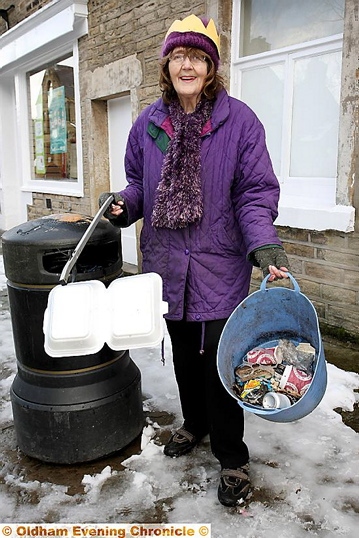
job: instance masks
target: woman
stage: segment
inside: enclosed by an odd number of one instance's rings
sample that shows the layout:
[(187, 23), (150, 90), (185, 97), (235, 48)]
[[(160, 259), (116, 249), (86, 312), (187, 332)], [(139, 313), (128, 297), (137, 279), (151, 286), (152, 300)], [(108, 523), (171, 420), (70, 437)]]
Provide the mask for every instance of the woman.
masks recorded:
[[(194, 448), (209, 433), (212, 452), (222, 465), (217, 497), (223, 505), (234, 506), (249, 493), (249, 450), (243, 440), (244, 427), (243, 410), (223, 387), (216, 370), (216, 353), (221, 332), (228, 317), (248, 293), (253, 264), (262, 268), (264, 274), (270, 273), (270, 280), (287, 277), (288, 262), (273, 224), (277, 214), (279, 188), (266, 147), (263, 127), (255, 115), (244, 103), (229, 97), (217, 72), (219, 64), (219, 38), (213, 21), (204, 21), (193, 15), (174, 22), (167, 33), (162, 50), (160, 82), (162, 97), (143, 111), (134, 124), (129, 135), (125, 159), (128, 186), (120, 193), (114, 193), (114, 203), (106, 216), (116, 225), (123, 226), (144, 218), (140, 244), (143, 257), (143, 272), (156, 272), (162, 276), (164, 299), (170, 304), (166, 320), (172, 346), (174, 366), (184, 421), (182, 427), (174, 433), (164, 448), (164, 454), (171, 457), (182, 456)], [(103, 193), (100, 198), (100, 203), (110, 194)]]

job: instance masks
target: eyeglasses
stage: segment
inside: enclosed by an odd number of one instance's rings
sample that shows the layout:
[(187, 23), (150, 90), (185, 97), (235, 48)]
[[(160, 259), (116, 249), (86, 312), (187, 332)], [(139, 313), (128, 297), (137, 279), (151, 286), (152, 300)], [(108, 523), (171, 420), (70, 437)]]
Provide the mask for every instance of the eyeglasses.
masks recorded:
[(187, 57), (193, 66), (198, 66), (206, 62), (206, 56), (195, 53), (176, 53), (172, 55), (171, 55), (169, 59), (169, 60), (177, 65), (182, 65), (184, 62)]

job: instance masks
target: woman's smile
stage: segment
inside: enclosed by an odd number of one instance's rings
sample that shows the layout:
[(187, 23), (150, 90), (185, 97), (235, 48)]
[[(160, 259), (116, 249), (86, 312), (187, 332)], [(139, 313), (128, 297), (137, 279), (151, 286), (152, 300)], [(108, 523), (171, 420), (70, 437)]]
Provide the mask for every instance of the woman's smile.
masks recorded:
[[(208, 65), (206, 61), (200, 60), (195, 55), (196, 62), (187, 55), (185, 49), (178, 47), (172, 53), (173, 60), (170, 59), (169, 66), (169, 73), (175, 90), (178, 96), (180, 102), (186, 112), (193, 112), (197, 104), (200, 100), (208, 70)], [(194, 66), (192, 62), (196, 63)]]

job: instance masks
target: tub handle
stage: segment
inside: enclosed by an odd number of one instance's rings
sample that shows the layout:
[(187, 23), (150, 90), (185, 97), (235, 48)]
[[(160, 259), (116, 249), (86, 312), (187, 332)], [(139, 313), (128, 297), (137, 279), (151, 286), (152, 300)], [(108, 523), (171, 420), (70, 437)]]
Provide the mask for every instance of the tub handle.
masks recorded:
[[(287, 273), (291, 282), (293, 286), (294, 291), (298, 293), (300, 292), (300, 288), (297, 282), (290, 272)], [(261, 283), (260, 287), (260, 291), (265, 291), (266, 289), (267, 282), (270, 276), (270, 274), (268, 274), (263, 280)]]

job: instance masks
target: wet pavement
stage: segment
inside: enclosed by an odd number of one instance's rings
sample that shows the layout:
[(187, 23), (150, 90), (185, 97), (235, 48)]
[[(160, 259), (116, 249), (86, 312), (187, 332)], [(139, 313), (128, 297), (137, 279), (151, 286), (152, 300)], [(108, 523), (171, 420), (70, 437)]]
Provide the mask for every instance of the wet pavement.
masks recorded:
[[(71, 465), (62, 465), (43, 462), (22, 453), (16, 446), (16, 437), (14, 427), (12, 424), (1, 431), (0, 442), (0, 452), (3, 456), (3, 460), (14, 469), (19, 469), (26, 482), (30, 481), (47, 482), (68, 487), (68, 495), (84, 494), (83, 476), (87, 474), (92, 475), (100, 473), (106, 466), (110, 466), (114, 471), (120, 471), (125, 470), (121, 463), (134, 454), (139, 454), (141, 450), (141, 436), (138, 437), (125, 448), (113, 455), (90, 462), (78, 463)], [(175, 418), (166, 412), (150, 412), (145, 415), (152, 421), (163, 427), (157, 436), (154, 441), (159, 444), (163, 444), (170, 436), (170, 429)]]

